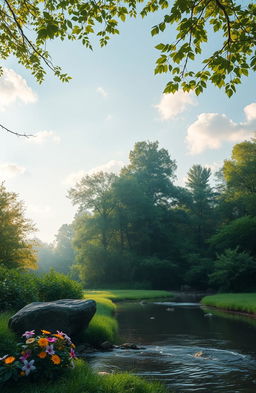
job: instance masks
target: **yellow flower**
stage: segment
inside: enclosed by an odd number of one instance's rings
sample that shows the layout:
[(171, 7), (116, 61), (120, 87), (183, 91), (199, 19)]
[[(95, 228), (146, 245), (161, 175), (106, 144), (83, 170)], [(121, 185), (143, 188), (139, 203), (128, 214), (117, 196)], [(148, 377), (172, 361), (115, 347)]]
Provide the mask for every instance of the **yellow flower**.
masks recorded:
[(4, 363), (7, 364), (11, 364), (15, 361), (15, 357), (11, 356), (10, 356), (6, 358), (5, 357)]
[(38, 340), (38, 344), (40, 347), (44, 347), (48, 345), (48, 341), (47, 338), (41, 338)]
[(50, 334), (52, 333), (46, 330), (42, 330), (40, 331), (44, 334)]
[(20, 376), (25, 376), (25, 372), (23, 371), (21, 371), (20, 374)]
[(45, 352), (40, 352), (37, 356), (42, 359), (44, 359), (47, 355), (47, 353)]
[(51, 359), (53, 363), (58, 365), (59, 364), (61, 363), (61, 358), (57, 355), (53, 355), (52, 354)]
[(59, 338), (63, 340), (64, 340), (64, 337), (60, 334), (53, 334), (54, 336)]
[(71, 346), (73, 348), (77, 347), (75, 345), (75, 344), (72, 343)]
[(26, 340), (26, 344), (30, 344), (34, 342), (35, 340), (35, 338), (29, 338)]

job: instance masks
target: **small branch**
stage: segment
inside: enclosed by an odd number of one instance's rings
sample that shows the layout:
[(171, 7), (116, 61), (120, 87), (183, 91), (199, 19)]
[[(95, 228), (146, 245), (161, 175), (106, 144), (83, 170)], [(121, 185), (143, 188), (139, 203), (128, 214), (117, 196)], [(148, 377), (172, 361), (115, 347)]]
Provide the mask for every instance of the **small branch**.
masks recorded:
[(228, 43), (231, 43), (232, 41), (231, 34), (231, 30), (230, 19), (225, 6), (222, 4), (221, 4), (220, 0), (215, 0), (215, 1), (220, 9), (223, 11), (227, 24), (228, 32)]
[(10, 5), (8, 0), (5, 0), (5, 2), (8, 8), (11, 13), (23, 40), (24, 46), (26, 42), (32, 49), (44, 62), (52, 71), (55, 71), (54, 67), (49, 60), (47, 60), (45, 56), (40, 53), (35, 46), (28, 38), (25, 34), (17, 18), (15, 13)]
[(34, 137), (34, 135), (25, 134), (24, 132), (24, 134), (13, 131), (7, 128), (1, 124), (0, 125), (1, 129), (7, 132), (17, 136), (20, 137), (26, 137), (24, 138)]

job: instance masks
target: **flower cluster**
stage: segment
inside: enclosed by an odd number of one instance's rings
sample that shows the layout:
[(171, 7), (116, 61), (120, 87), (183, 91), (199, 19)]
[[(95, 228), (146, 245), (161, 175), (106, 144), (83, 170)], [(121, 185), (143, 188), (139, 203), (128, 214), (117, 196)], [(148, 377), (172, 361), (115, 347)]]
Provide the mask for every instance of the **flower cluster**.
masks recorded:
[(68, 367), (74, 367), (74, 359), (76, 359), (75, 346), (68, 335), (60, 331), (53, 334), (46, 330), (41, 330), (42, 334), (36, 335), (34, 330), (30, 331), (26, 331), (22, 336), (25, 342), (17, 344), (18, 348), (17, 353), (13, 355), (6, 355), (0, 358), (0, 382), (4, 382), (12, 379), (17, 380), (18, 378), (30, 376), (38, 376), (38, 375), (50, 378), (56, 375), (56, 370)]

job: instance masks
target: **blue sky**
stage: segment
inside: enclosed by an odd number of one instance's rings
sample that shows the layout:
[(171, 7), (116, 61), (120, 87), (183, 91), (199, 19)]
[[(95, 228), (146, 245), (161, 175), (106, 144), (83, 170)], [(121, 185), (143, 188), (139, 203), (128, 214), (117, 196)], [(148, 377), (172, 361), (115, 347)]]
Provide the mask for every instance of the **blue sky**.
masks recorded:
[(0, 132), (0, 180), (5, 181), (8, 189), (19, 194), (19, 198), (25, 202), (27, 216), (33, 219), (38, 229), (36, 236), (47, 242), (54, 240), (54, 236), (61, 225), (72, 221), (75, 209), (66, 197), (67, 191), (83, 174), (99, 170), (117, 171), (120, 167), (128, 162), (128, 155), (135, 142), (144, 140), (159, 141), (161, 147), (168, 149), (170, 156), (178, 162), (177, 183), (183, 184), (187, 172), (193, 164), (202, 164), (217, 168), (225, 158), (230, 157), (232, 145), (253, 135), (256, 127), (256, 117), (255, 76), (246, 77), (235, 95), (229, 100), (223, 92), (211, 86), (201, 96), (197, 97), (179, 92), (175, 95), (162, 95), (163, 88), (168, 80), (168, 76), (154, 76), (153, 70), (157, 52), (153, 47), (162, 39), (150, 36), (150, 27), (157, 22), (152, 15), (147, 21), (133, 20), (122, 25), (120, 36), (114, 37), (108, 46), (102, 49), (95, 47), (93, 53), (75, 42), (50, 42), (48, 49), (51, 53), (55, 63), (62, 66), (64, 71), (73, 76), (71, 82), (64, 84), (49, 73), (43, 85), (38, 85), (28, 71), (18, 64), (15, 59), (10, 59), (4, 64), (5, 68), (4, 78), (0, 79), (0, 123), (13, 130), (36, 134), (29, 140), (15, 137), (4, 132)]

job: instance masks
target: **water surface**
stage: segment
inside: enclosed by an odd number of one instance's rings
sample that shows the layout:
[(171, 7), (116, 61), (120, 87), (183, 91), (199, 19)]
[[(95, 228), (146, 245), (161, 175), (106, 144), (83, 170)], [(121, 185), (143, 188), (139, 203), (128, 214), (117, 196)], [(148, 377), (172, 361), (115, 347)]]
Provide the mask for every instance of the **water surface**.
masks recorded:
[(122, 303), (118, 305), (117, 317), (120, 329), (119, 333), (121, 342), (137, 343), (146, 349), (140, 350), (118, 349), (112, 352), (98, 353), (91, 358), (91, 363), (96, 370), (112, 372), (119, 371), (129, 371), (147, 378), (164, 381), (172, 391), (179, 393), (193, 392), (210, 393), (256, 393), (256, 327), (245, 320), (227, 318), (217, 315), (206, 315), (210, 311), (205, 311), (196, 303), (186, 303), (164, 302), (142, 303)]

